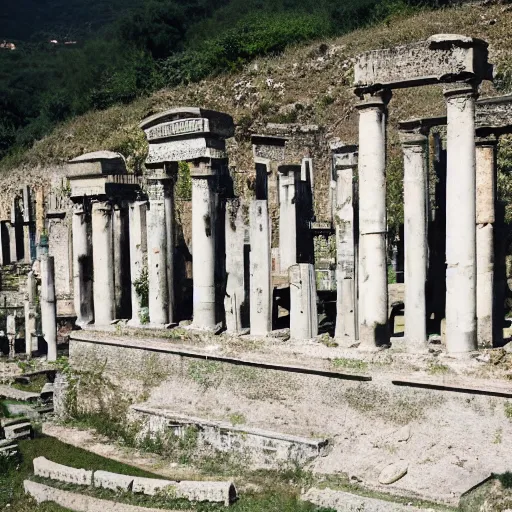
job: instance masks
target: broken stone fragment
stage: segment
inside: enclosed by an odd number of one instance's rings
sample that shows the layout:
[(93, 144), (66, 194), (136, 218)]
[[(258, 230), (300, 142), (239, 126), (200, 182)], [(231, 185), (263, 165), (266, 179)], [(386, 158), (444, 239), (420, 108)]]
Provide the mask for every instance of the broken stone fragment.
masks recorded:
[(397, 481), (407, 474), (408, 468), (408, 464), (404, 461), (398, 461), (400, 462), (390, 464), (383, 469), (379, 476), (379, 482), (382, 484), (389, 485)]

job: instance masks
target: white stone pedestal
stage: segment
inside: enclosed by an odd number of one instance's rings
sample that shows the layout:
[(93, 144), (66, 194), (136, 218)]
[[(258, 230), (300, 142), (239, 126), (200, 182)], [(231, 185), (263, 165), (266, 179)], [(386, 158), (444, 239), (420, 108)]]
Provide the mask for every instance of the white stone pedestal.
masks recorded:
[(293, 340), (308, 340), (315, 337), (318, 333), (317, 295), (316, 290), (316, 278), (313, 264), (297, 264), (289, 267), (290, 297), (290, 335)]

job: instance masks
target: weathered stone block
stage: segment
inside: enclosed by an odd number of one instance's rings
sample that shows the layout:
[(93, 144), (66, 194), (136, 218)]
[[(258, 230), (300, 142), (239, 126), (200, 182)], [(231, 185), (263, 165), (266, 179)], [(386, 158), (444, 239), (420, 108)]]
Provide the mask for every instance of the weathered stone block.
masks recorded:
[(161, 492), (165, 492), (170, 488), (175, 488), (176, 482), (171, 481), (162, 479), (158, 479), (139, 477), (135, 477), (133, 480), (132, 492), (136, 493), (140, 493), (153, 496)]
[(73, 468), (56, 463), (49, 460), (44, 457), (38, 457), (33, 460), (35, 475), (60, 481), (80, 485), (92, 485), (93, 472), (83, 469), (79, 469)]
[(492, 66), (488, 63), (487, 43), (478, 39), (452, 34), (441, 34), (433, 36), (426, 40), (408, 45), (385, 49), (369, 51), (359, 55), (356, 59), (354, 84), (356, 92), (365, 93), (378, 86), (393, 88), (408, 87), (454, 81), (474, 77), (483, 80), (492, 80)]
[(132, 476), (127, 476), (100, 470), (94, 472), (94, 486), (96, 487), (109, 489), (114, 490), (130, 491), (132, 488), (134, 477)]

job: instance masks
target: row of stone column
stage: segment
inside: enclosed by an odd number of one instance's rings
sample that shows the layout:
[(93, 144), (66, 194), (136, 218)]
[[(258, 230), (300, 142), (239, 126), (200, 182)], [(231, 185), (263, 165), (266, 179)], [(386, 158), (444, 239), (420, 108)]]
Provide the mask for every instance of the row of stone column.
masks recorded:
[[(476, 349), (477, 345), (492, 346), (500, 329), (494, 322), (494, 239), (496, 172), (496, 138), (492, 132), (484, 137), (476, 137), (475, 114), (476, 87), (470, 84), (455, 84), (445, 89), (447, 109), (446, 226), (446, 342), (448, 351), (454, 353), (467, 352)], [(390, 93), (384, 91), (369, 96), (360, 104), (359, 191), (360, 297), (361, 342), (368, 347), (386, 344), (389, 339), (386, 323), (388, 311), (387, 300), (386, 259), (385, 235), (386, 231), (385, 187), (385, 121)], [(430, 127), (440, 123), (437, 118), (402, 123), (401, 140), (404, 156), (404, 228), (405, 252), (405, 336), (411, 350), (423, 350), (427, 339), (426, 285), (428, 264), (427, 228), (428, 224), (428, 135)]]

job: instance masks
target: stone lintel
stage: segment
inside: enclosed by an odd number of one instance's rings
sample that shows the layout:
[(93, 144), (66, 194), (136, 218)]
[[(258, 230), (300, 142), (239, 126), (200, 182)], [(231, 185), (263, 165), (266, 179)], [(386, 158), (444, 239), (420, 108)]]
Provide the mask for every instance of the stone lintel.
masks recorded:
[(347, 146), (339, 147), (333, 155), (334, 170), (340, 170), (349, 168), (353, 168), (357, 167), (358, 163), (358, 145), (345, 145)]
[(477, 129), (476, 131), (475, 144), (478, 146), (497, 146), (499, 139), (498, 135), (494, 132), (488, 132), (484, 129)]
[(285, 160), (287, 138), (283, 137), (268, 135), (252, 135), (251, 139), (253, 150), (253, 155), (256, 160), (266, 159), (270, 161), (281, 162)]
[(499, 135), (512, 133), (512, 95), (507, 95), (494, 98), (487, 98), (476, 101), (476, 124), (478, 129), (481, 133), (485, 132), (492, 133)]
[(115, 197), (128, 199), (136, 196), (140, 191), (140, 178), (132, 174), (120, 175), (107, 175), (92, 174), (86, 175), (69, 176), (69, 181), (71, 189), (70, 197), (74, 202), (84, 197), (102, 198)]
[(221, 112), (194, 107), (181, 107), (164, 111), (148, 117), (139, 124), (140, 128), (145, 131), (148, 141), (175, 138), (181, 139), (192, 136), (193, 137), (199, 134), (208, 134), (215, 137), (223, 139), (229, 138), (234, 135), (234, 125), (233, 118), (229, 115)]
[(75, 158), (68, 162), (68, 177), (77, 176), (127, 174), (125, 159), (121, 154), (109, 151), (99, 151), (88, 153)]
[(407, 45), (386, 49), (374, 50), (363, 53), (356, 58), (354, 82), (355, 92), (359, 95), (383, 88), (394, 89), (458, 81), (473, 80), (477, 81), (492, 80), (492, 67), (488, 62), (487, 42), (478, 39), (452, 34), (437, 34), (426, 40)]
[(293, 164), (289, 165), (280, 165), (278, 168), (278, 172), (281, 174), (288, 175), (291, 173), (300, 173), (302, 168), (300, 164)]
[(186, 139), (182, 138), (176, 138), (171, 140), (150, 142), (148, 155), (145, 163), (150, 166), (156, 165), (158, 166), (164, 163), (171, 162), (188, 161), (202, 158), (211, 159), (223, 159), (227, 158), (225, 140), (208, 136), (200, 135), (200, 136)]

